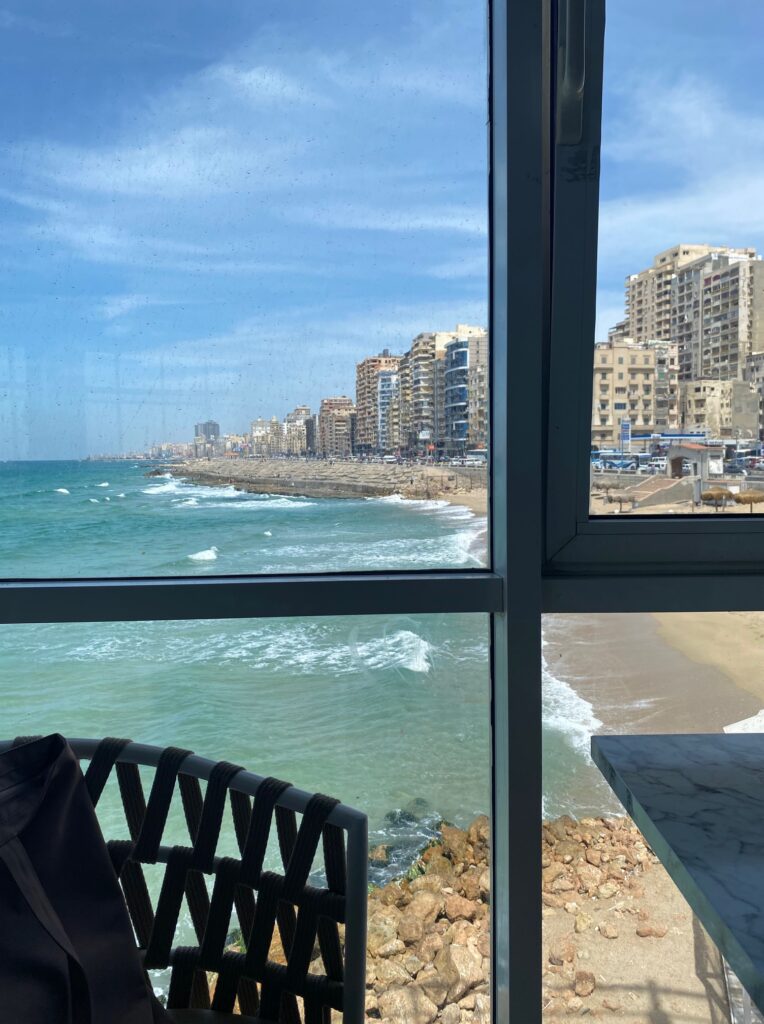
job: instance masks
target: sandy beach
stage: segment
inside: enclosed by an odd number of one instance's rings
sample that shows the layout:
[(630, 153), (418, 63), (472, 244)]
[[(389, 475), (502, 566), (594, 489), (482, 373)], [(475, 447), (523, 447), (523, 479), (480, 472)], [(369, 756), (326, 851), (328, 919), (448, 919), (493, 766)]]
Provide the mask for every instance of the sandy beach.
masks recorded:
[[(549, 671), (592, 705), (592, 713), (602, 724), (595, 731), (624, 733), (715, 732), (764, 708), (764, 613), (552, 615), (545, 619), (545, 657)], [(719, 955), (663, 868), (656, 862), (629, 891), (604, 900), (601, 893), (544, 895), (545, 973), (545, 1020), (556, 1021), (583, 1012), (633, 1024), (651, 1020), (721, 1024), (728, 1019)], [(595, 768), (580, 771), (577, 786), (590, 785), (593, 807), (606, 791)], [(582, 1000), (575, 983), (581, 972), (591, 972), (597, 980), (597, 990)], [(559, 947), (570, 949), (570, 960), (557, 969), (546, 954)], [(650, 935), (639, 924), (650, 926), (659, 924)], [(580, 788), (574, 798), (587, 799)]]
[(545, 617), (546, 659), (552, 674), (569, 683), (580, 696), (591, 703), (606, 732), (632, 733), (669, 732), (720, 732), (724, 726), (756, 713), (764, 706), (764, 613), (716, 613), (699, 615), (681, 614), (613, 614), (549, 616)]

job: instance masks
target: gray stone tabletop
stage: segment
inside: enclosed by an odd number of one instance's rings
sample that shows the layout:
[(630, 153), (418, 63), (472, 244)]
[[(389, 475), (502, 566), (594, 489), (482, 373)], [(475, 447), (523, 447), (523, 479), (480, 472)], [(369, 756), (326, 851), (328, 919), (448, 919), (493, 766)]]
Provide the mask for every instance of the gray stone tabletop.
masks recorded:
[(591, 738), (594, 761), (760, 1010), (764, 1011), (764, 734), (599, 736)]

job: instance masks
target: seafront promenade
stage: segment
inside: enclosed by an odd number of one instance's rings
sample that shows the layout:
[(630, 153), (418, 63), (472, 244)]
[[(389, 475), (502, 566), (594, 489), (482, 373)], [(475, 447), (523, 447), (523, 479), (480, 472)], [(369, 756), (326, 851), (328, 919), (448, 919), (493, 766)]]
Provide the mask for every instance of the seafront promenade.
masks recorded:
[(220, 459), (191, 460), (166, 465), (154, 471), (155, 475), (167, 472), (197, 484), (232, 486), (248, 492), (338, 498), (378, 497), (399, 494), (404, 498), (424, 500), (439, 499), (466, 506), (479, 515), (485, 515), (487, 510), (487, 472), (485, 467), (469, 467), (366, 463), (336, 460), (272, 459)]

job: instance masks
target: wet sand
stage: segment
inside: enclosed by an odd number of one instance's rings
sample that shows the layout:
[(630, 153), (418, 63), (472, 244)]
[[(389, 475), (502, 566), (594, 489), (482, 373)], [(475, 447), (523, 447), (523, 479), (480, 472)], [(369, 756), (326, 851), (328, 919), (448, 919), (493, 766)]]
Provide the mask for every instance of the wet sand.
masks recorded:
[(546, 659), (550, 671), (593, 705), (594, 714), (603, 722), (602, 733), (720, 732), (724, 726), (753, 715), (764, 706), (764, 615), (719, 613), (711, 615), (598, 614), (549, 616), (545, 617)]

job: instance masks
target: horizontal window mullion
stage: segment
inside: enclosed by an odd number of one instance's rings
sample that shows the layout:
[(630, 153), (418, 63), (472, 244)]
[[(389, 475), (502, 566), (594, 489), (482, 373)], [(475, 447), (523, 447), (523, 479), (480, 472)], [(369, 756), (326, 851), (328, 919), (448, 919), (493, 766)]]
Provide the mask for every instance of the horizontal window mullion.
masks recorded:
[(764, 569), (758, 573), (710, 572), (703, 573), (659, 572), (615, 572), (611, 574), (550, 576), (543, 581), (543, 613), (585, 613), (687, 612), (694, 613), (725, 611), (764, 611)]
[(466, 571), (456, 572), (266, 576), (248, 577), (9, 581), (0, 584), (0, 623), (26, 623), (92, 621), (135, 621), (382, 614), (420, 614), (462, 612), (497, 612), (503, 609), (503, 579), (497, 573)]

